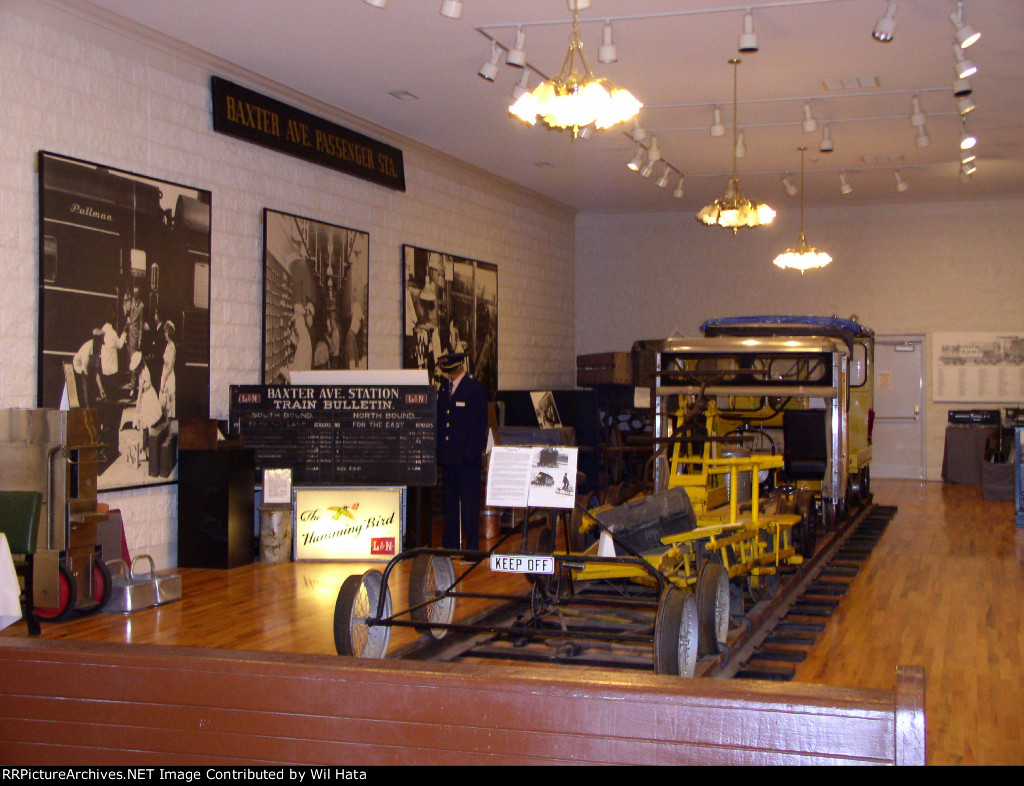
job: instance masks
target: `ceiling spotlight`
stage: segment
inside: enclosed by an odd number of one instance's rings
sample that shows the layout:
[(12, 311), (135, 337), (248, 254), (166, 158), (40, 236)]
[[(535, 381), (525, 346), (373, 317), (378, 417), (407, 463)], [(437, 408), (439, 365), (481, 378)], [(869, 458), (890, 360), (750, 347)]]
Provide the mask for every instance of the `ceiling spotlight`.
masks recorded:
[(834, 145), (831, 137), (829, 124), (824, 124), (822, 138), (819, 147), (820, 152), (825, 153), (830, 153), (834, 151)]
[(379, 8), (385, 8), (388, 0), (364, 0), (365, 3), (374, 7)]
[(673, 191), (673, 197), (678, 199), (683, 197), (685, 192), (684, 185), (684, 176), (680, 175), (679, 179), (675, 188)]
[(453, 19), (460, 19), (463, 12), (463, 0), (443, 0), (439, 13), (443, 16)]
[(753, 53), (759, 50), (758, 40), (754, 28), (753, 13), (749, 10), (744, 14), (743, 25), (743, 33), (739, 36), (738, 47), (738, 51), (742, 53)]
[(842, 195), (849, 195), (853, 190), (851, 186), (848, 181), (846, 172), (845, 171), (840, 174), (840, 191)]
[(899, 169), (894, 171), (894, 176), (896, 184), (896, 190), (901, 193), (906, 191), (909, 187), (903, 180)]
[(631, 131), (631, 136), (634, 141), (639, 142), (645, 139), (647, 135), (646, 131), (640, 123), (638, 114), (633, 120), (633, 127)]
[(513, 100), (518, 100), (518, 98), (524, 94), (529, 92), (528, 84), (531, 73), (529, 69), (523, 68), (523, 71), (519, 81), (514, 87), (512, 91), (512, 96)]
[(614, 42), (613, 37), (613, 30), (610, 22), (606, 22), (603, 29), (603, 41), (599, 49), (598, 61), (602, 63), (613, 63), (617, 62), (617, 47)]
[(965, 96), (957, 99), (957, 108), (961, 116), (965, 116), (976, 108), (976, 105), (970, 96)]
[(721, 118), (721, 111), (719, 106), (715, 106), (713, 113), (713, 121), (710, 127), (710, 133), (712, 137), (720, 137), (724, 136), (726, 130)]
[(954, 65), (954, 69), (958, 79), (965, 79), (973, 75), (977, 72), (977, 67), (973, 62), (965, 57), (962, 50), (958, 45), (954, 45), (953, 50), (956, 61)]
[(976, 153), (971, 150), (963, 150), (960, 155), (960, 160), (962, 164), (966, 164), (975, 161), (976, 157)]
[(659, 188), (666, 188), (670, 179), (670, 166), (666, 163), (662, 174), (656, 182)]
[(575, 11), (584, 10), (590, 7), (591, 3), (591, 0), (567, 0), (567, 4), (569, 11)]
[(492, 42), (492, 57), (482, 65), (478, 71), (478, 75), (488, 81), (494, 81), (499, 71), (499, 63), (503, 53), (502, 49), (498, 46), (496, 42)]
[(910, 118), (910, 124), (915, 127), (920, 127), (925, 125), (926, 117), (921, 108), (919, 97), (915, 96), (912, 99), (912, 104)]
[(889, 0), (886, 4), (885, 10), (883, 16), (879, 19), (874, 28), (872, 34), (873, 38), (881, 42), (888, 42), (892, 40), (895, 28), (894, 16), (897, 9), (897, 3), (893, 0)]
[(923, 148), (930, 146), (930, 138), (927, 133), (924, 125), (918, 126), (917, 135), (915, 141), (917, 148)]
[(655, 161), (648, 159), (639, 170), (639, 174), (644, 178), (648, 178), (651, 176), (655, 162)]
[(644, 158), (644, 148), (638, 143), (637, 143), (634, 157), (627, 163), (627, 168), (635, 172), (639, 171)]
[(812, 133), (817, 130), (817, 120), (812, 116), (811, 108), (809, 103), (804, 103), (803, 110), (804, 117), (802, 123), (803, 132)]
[(653, 163), (656, 162), (662, 158), (661, 150), (658, 146), (657, 137), (652, 134), (651, 143), (648, 152), (648, 160)]
[(950, 14), (950, 19), (956, 31), (955, 38), (961, 48), (967, 48), (976, 42), (980, 37), (980, 33), (975, 30), (972, 26), (963, 22), (963, 10), (962, 1), (958, 0), (957, 7), (957, 11)]
[(973, 90), (969, 82), (966, 78), (958, 78), (954, 80), (952, 89), (955, 97), (963, 97), (972, 94)]
[(506, 59), (506, 63), (510, 66), (519, 68), (523, 68), (526, 63), (525, 40), (526, 34), (520, 26), (517, 30), (516, 42), (513, 49), (510, 50)]
[(588, 139), (592, 136), (595, 126), (592, 124), (580, 128), (576, 138), (584, 140)]
[(788, 173), (783, 176), (782, 181), (786, 192), (790, 197), (794, 196), (799, 192)]
[(965, 119), (963, 119), (963, 126), (960, 141), (960, 150), (968, 150), (972, 148), (976, 145), (977, 141), (976, 137), (968, 132)]
[(735, 147), (735, 154), (736, 158), (744, 158), (746, 154), (746, 150), (744, 133), (742, 130), (738, 132)]
[(833, 260), (828, 253), (810, 246), (807, 240), (804, 227), (804, 155), (807, 147), (799, 147), (801, 154), (800, 194), (800, 213), (801, 221), (800, 242), (798, 246), (789, 248), (774, 259), (774, 265), (784, 269), (790, 268), (800, 270), (801, 274), (806, 270), (821, 268), (829, 264)]

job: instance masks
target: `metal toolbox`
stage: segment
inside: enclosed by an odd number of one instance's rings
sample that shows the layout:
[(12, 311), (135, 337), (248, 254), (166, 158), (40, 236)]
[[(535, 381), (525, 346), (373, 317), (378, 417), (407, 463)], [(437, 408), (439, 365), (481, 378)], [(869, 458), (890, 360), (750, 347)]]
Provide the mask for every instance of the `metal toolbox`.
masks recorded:
[(153, 607), (156, 603), (155, 583), (151, 577), (141, 578), (134, 576), (133, 571), (123, 560), (110, 560), (107, 564), (111, 571), (111, 596), (103, 611), (109, 613), (116, 613), (127, 614)]
[[(181, 576), (177, 574), (169, 574), (161, 575), (156, 573), (154, 561), (149, 555), (141, 555), (132, 561), (131, 572), (132, 577), (145, 578), (153, 583), (154, 589), (154, 605), (158, 606), (181, 599)], [(148, 577), (140, 576), (136, 566), (141, 561), (148, 561), (150, 570)]]

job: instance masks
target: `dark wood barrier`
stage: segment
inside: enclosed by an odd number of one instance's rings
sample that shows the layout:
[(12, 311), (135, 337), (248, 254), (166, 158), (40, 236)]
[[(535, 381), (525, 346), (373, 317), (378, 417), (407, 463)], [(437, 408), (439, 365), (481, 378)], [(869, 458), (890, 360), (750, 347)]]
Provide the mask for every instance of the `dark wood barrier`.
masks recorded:
[(642, 673), (348, 659), (335, 657), (11, 638), (0, 640), (0, 762), (6, 764), (117, 765), (373, 765), (730, 764), (925, 764), (924, 675), (920, 668), (897, 668), (894, 691), (858, 690), (796, 684), (674, 678)]

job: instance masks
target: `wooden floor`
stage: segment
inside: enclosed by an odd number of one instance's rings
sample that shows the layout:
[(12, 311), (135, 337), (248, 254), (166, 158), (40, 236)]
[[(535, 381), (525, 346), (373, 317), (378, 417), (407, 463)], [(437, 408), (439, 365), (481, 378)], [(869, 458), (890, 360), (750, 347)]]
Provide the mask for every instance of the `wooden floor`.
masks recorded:
[[(1024, 530), (1013, 527), (1013, 503), (983, 501), (980, 487), (906, 481), (874, 481), (873, 490), (877, 503), (897, 506), (899, 510), (806, 661), (797, 668), (797, 681), (845, 687), (892, 689), (896, 665), (920, 665), (926, 670), (927, 762), (938, 765), (1024, 765)], [(334, 654), (333, 613), (338, 590), (345, 577), (381, 564), (291, 563), (280, 565), (251, 565), (227, 571), (181, 570), (184, 597), (178, 602), (129, 615), (101, 614), (43, 626), (43, 638), (158, 644), (281, 652)], [(514, 593), (526, 588), (521, 577), (481, 571), (464, 589)], [(398, 600), (404, 597), (408, 571), (401, 567), (393, 577), (392, 591)], [(417, 638), (411, 629), (393, 628), (392, 650)], [(489, 602), (460, 602), (456, 618), (473, 615)], [(27, 636), (25, 623), (17, 623), (0, 636)]]

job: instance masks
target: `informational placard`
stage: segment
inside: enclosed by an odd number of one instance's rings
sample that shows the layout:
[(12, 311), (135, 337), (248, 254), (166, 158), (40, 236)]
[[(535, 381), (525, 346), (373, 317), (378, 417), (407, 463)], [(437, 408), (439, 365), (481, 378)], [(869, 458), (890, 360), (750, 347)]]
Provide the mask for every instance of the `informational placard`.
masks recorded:
[(487, 479), (486, 504), (491, 507), (521, 507), (560, 508), (573, 509), (575, 502), (578, 449), (574, 447), (553, 446), (503, 447), (494, 446), (491, 450)]
[(319, 488), (309, 487), (295, 489), (294, 559), (298, 561), (356, 561), (389, 560), (397, 554), (401, 542), (403, 529), (404, 490), (400, 488), (359, 488), (349, 487)]
[(436, 482), (435, 448), (436, 392), (429, 386), (375, 385), (264, 385), (231, 387), (230, 422), (232, 432), (242, 436), (245, 446), (255, 450), (257, 473), (269, 468), (291, 468), (294, 485), (431, 486)]
[(272, 504), (279, 505), (291, 503), (292, 483), (292, 469), (279, 469), (267, 468), (262, 471), (262, 500), (264, 504)]
[(933, 337), (933, 399), (939, 402), (972, 403), (1011, 403), (1024, 402), (1024, 335), (997, 333), (935, 333)]

